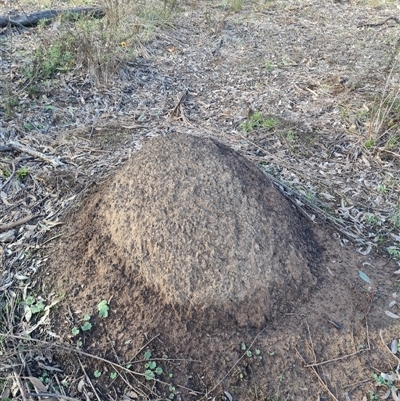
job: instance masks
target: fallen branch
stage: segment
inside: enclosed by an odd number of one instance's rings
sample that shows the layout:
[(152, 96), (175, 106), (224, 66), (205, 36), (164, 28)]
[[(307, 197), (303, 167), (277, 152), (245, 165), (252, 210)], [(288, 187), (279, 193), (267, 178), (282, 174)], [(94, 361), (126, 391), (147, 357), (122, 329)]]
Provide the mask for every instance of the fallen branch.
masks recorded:
[(39, 214), (37, 215), (30, 215), (23, 218), (14, 222), (2, 225), (0, 225), (0, 232), (2, 232), (10, 230), (28, 222), (34, 219), (42, 217), (44, 215)]
[(36, 26), (39, 22), (43, 20), (47, 22), (52, 20), (61, 15), (66, 17), (71, 16), (74, 20), (84, 15), (88, 15), (93, 18), (100, 18), (104, 17), (105, 13), (103, 9), (99, 8), (91, 7), (80, 7), (64, 10), (58, 10), (54, 9), (35, 12), (29, 15), (0, 16), (0, 27), (4, 28), (8, 26), (31, 27)]
[(56, 158), (52, 158), (45, 155), (44, 154), (33, 149), (14, 141), (10, 141), (9, 144), (11, 146), (15, 149), (21, 152), (26, 153), (36, 158), (42, 159), (48, 163), (52, 164), (54, 167), (61, 166), (64, 164)]

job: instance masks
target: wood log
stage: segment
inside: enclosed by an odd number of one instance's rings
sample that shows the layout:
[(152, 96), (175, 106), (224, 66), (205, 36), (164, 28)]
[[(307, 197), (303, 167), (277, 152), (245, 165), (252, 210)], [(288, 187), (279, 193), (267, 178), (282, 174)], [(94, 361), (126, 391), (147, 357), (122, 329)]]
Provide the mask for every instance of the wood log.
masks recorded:
[(47, 23), (61, 15), (66, 16), (71, 16), (71, 18), (76, 19), (84, 15), (88, 15), (94, 18), (102, 18), (105, 14), (104, 10), (100, 8), (92, 7), (78, 7), (80, 8), (75, 8), (63, 10), (59, 10), (55, 9), (39, 11), (28, 15), (20, 15), (0, 16), (0, 27), (6, 27), (10, 25), (20, 27), (32, 27), (37, 25), (41, 20), (45, 20)]

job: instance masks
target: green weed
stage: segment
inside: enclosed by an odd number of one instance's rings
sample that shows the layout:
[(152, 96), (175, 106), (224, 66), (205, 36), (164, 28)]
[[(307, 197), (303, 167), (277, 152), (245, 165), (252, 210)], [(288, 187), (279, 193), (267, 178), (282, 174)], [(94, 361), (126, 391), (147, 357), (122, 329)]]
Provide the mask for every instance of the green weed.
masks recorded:
[(145, 370), (144, 375), (145, 375), (145, 379), (149, 381), (155, 379), (156, 375), (160, 375), (164, 372), (163, 371), (162, 367), (157, 365), (157, 361), (151, 360), (152, 353), (149, 350), (144, 353), (145, 362), (146, 361), (144, 366)]
[(28, 174), (28, 167), (24, 166), (22, 167), (18, 170), (17, 171), (17, 177), (21, 180), (25, 179)]
[(271, 129), (275, 127), (279, 123), (278, 119), (271, 117), (265, 117), (259, 112), (255, 112), (244, 122), (239, 125), (239, 128), (245, 132), (249, 132), (260, 128)]
[(367, 150), (371, 150), (375, 145), (375, 141), (371, 138), (366, 141), (365, 140), (364, 146)]

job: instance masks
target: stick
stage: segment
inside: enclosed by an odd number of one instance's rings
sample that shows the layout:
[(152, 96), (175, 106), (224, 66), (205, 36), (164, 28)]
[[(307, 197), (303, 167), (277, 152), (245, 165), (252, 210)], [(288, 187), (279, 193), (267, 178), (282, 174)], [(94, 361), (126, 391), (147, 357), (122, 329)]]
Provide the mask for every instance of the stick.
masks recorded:
[(51, 397), (59, 399), (64, 399), (70, 401), (82, 401), (76, 398), (70, 397), (64, 395), (53, 393), (27, 393), (28, 396), (41, 397), (47, 397), (47, 398)]
[[(315, 367), (311, 366), (311, 369), (317, 377), (320, 383), (325, 389), (329, 394), (335, 401), (339, 401), (336, 397), (330, 390), (323, 380), (322, 380)], [(296, 347), (295, 348), (296, 352), (305, 365), (306, 363), (306, 362)]]
[[(254, 338), (252, 342), (248, 348), (242, 355), (234, 364), (223, 377), (223, 378), (218, 381), (218, 383), (207, 393), (212, 393), (225, 379), (225, 378), (229, 376), (229, 375), (242, 359), (247, 355), (247, 351), (252, 347), (257, 339), (267, 328), (266, 326), (265, 328), (260, 331)], [(204, 400), (206, 396), (204, 396), (198, 401), (200, 401)]]
[(86, 372), (86, 371), (83, 366), (80, 359), (78, 358), (79, 363), (84, 374), (92, 389), (98, 401), (102, 401), (101, 400), (94, 386)]
[(0, 232), (7, 231), (14, 228), (26, 223), (34, 219), (39, 218), (44, 216), (41, 214), (37, 214), (39, 215), (33, 215), (27, 216), (21, 219), (14, 222), (2, 225), (0, 225)]
[(42, 153), (30, 148), (15, 141), (10, 141), (9, 144), (11, 146), (15, 149), (21, 152), (26, 153), (36, 158), (42, 159), (43, 160), (50, 164), (51, 164), (55, 167), (61, 166), (64, 164), (56, 158), (51, 158)]

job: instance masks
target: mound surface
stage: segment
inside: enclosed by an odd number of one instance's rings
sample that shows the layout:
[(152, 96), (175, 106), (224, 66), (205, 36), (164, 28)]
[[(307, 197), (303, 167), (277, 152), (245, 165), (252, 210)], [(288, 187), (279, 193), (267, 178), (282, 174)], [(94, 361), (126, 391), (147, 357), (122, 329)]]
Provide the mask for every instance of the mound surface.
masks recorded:
[[(317, 247), (305, 222), (300, 219), (293, 207), (273, 185), (267, 177), (247, 160), (225, 146), (211, 140), (180, 134), (153, 139), (139, 152), (133, 156), (126, 166), (98, 190), (73, 221), (79, 231), (84, 230), (87, 243), (85, 255), (82, 261), (98, 277), (116, 282), (121, 279), (126, 286), (139, 275), (145, 285), (157, 292), (166, 304), (197, 309), (227, 312), (240, 324), (262, 325), (264, 320), (283, 310), (287, 311), (293, 303), (305, 300), (316, 281), (311, 269), (316, 259), (315, 252)], [(111, 271), (104, 261), (115, 260), (115, 268)], [(107, 246), (98, 246), (100, 237), (107, 238)]]

